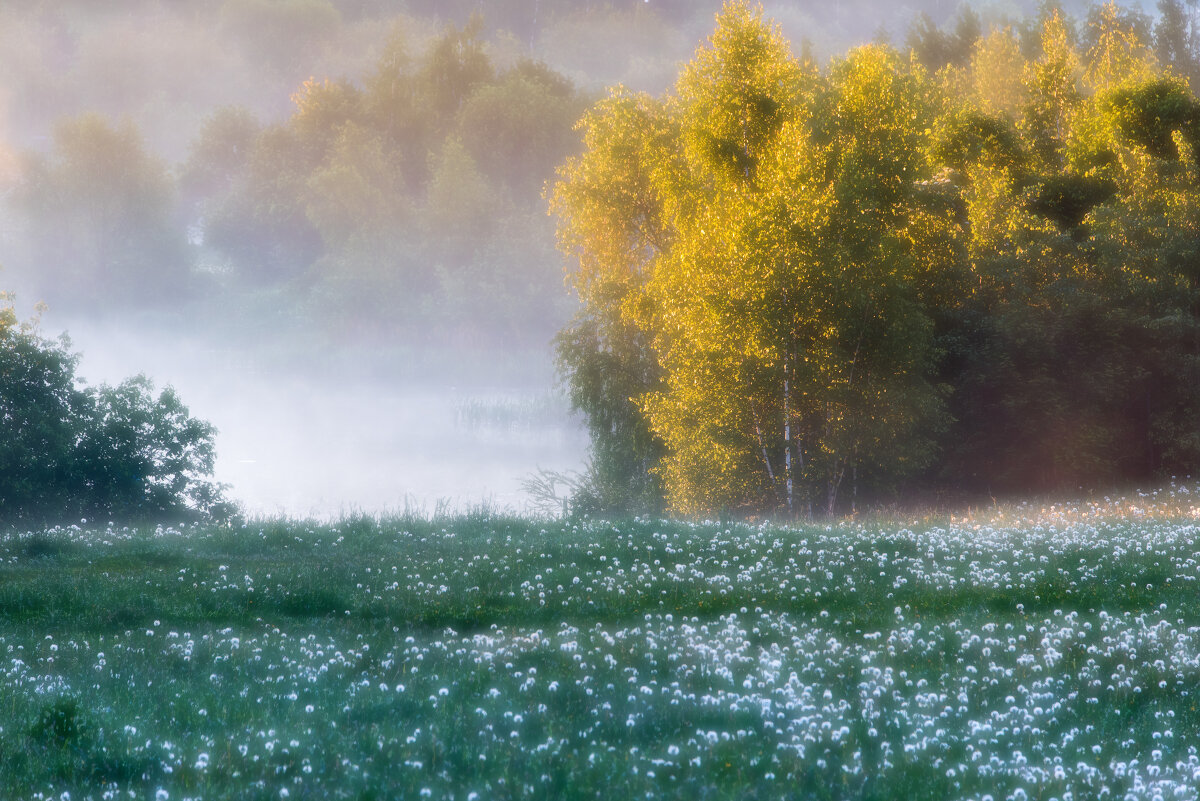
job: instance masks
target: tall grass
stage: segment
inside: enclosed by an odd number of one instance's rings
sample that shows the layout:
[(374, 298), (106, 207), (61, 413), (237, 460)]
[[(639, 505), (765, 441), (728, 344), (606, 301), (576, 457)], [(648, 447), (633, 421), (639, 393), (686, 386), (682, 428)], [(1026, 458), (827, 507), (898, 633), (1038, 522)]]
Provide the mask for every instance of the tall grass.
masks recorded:
[(1067, 505), (1003, 505), (974, 516), (795, 527), (667, 521), (529, 520), (483, 507), (460, 517), (410, 510), (383, 518), (358, 513), (336, 522), (259, 520), (238, 528), (63, 528), (0, 534), (0, 798), (474, 798), (1067, 798), (1135, 797), (1196, 798), (1200, 775), (1200, 717), (1194, 702), (1200, 676), (1199, 503), (1188, 487), (1164, 491)]

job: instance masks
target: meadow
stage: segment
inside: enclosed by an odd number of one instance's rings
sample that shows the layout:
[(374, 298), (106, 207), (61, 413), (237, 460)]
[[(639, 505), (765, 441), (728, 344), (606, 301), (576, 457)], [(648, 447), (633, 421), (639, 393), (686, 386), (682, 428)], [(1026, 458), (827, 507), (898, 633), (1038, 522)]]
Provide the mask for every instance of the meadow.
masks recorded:
[(483, 511), (451, 517), (351, 517), (336, 523), (264, 520), (238, 527), (128, 528), (93, 524), (0, 534), (0, 798), (11, 799), (599, 799), (1059, 799), (1200, 797), (1200, 490), (1174, 485), (1160, 491), (1062, 504), (1000, 506), (962, 516), (802, 525), (525, 519)]

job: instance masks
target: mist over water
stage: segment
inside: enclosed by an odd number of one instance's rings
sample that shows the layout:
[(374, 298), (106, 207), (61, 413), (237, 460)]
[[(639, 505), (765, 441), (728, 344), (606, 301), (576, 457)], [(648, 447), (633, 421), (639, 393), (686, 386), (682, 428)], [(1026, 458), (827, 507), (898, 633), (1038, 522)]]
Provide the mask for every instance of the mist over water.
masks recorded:
[[(531, 501), (522, 490), (522, 479), (539, 468), (563, 471), (581, 468), (587, 449), (586, 433), (550, 380), (549, 353), (545, 353), (544, 381), (477, 384), (468, 373), (469, 360), (465, 354), (461, 381), (438, 378), (367, 378), (362, 375), (334, 380), (318, 371), (304, 374), (264, 364), (260, 355), (246, 347), (178, 334), (148, 333), (111, 324), (75, 323), (67, 326), (74, 351), (81, 353), (78, 374), (90, 384), (115, 383), (140, 372), (153, 379), (157, 389), (173, 385), (192, 414), (217, 426), (215, 478), (230, 485), (230, 494), (248, 514), (332, 517), (354, 512), (378, 514), (409, 509), (431, 513), (440, 506), (461, 511), (484, 504), (500, 509), (525, 510)], [(47, 334), (55, 331), (51, 314), (43, 324)]]

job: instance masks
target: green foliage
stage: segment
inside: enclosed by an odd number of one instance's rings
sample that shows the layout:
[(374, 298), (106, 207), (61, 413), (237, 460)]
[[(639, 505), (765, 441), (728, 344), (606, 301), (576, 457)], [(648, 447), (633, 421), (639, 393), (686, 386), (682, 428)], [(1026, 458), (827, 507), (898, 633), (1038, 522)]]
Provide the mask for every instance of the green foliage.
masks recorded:
[(1066, 232), (1076, 231), (1086, 215), (1097, 205), (1111, 198), (1117, 192), (1117, 186), (1110, 180), (1093, 176), (1065, 173), (1047, 177), (1037, 189), (1029, 204), (1030, 209), (1051, 219)]
[(75, 357), (69, 352), (66, 340), (49, 341), (40, 339), (32, 330), (10, 323), (0, 330), (0, 431), (0, 518), (11, 519), (33, 510), (54, 509), (68, 503), (78, 427), (76, 422), (87, 405), (87, 397), (74, 384)]
[(944, 69), (936, 76), (884, 46), (860, 48), (820, 73), (797, 64), (775, 29), (740, 3), (728, 3), (711, 41), (682, 72), (675, 94), (660, 100), (616, 94), (584, 117), (586, 155), (565, 165), (554, 195), (563, 249), (578, 262), (570, 277), (586, 309), (558, 344), (574, 400), (592, 419), (596, 454), (653, 454), (667, 505), (687, 514), (838, 511), (862, 499), (881, 501), (918, 485), (951, 494), (1107, 485), (1197, 469), (1200, 426), (1185, 422), (1197, 403), (1200, 308), (1196, 267), (1197, 102), (1181, 79), (1158, 73), (1145, 19), (1109, 4), (1091, 14), (1080, 45), (1062, 12), (1049, 8), (1036, 28), (1037, 50), (1026, 57), (1008, 29), (983, 34), (964, 22), (964, 55), (935, 55), (935, 28), (918, 26), (914, 55)]
[(52, 151), (46, 156), (29, 156), (27, 172), (14, 200), (27, 226), (38, 288), (47, 299), (76, 310), (101, 302), (116, 307), (175, 301), (187, 294), (190, 262), (185, 239), (175, 220), (175, 191), (167, 166), (148, 153), (136, 129), (129, 122), (115, 126), (99, 115), (88, 114), (61, 122), (55, 132)]
[(908, 32), (906, 39), (906, 46), (924, 66), (934, 72), (948, 65), (964, 66), (970, 61), (972, 50), (983, 33), (981, 20), (971, 6), (964, 4), (959, 8), (953, 31), (940, 30), (929, 15), (923, 11), (917, 15)]
[(966, 172), (970, 166), (986, 160), (992, 166), (1003, 169), (1021, 168), (1025, 160), (1025, 153), (1011, 123), (1001, 117), (992, 116), (983, 112), (968, 108), (939, 120), (941, 131), (933, 143), (932, 157), (940, 163), (960, 173)]
[(1200, 69), (1195, 12), (1194, 5), (1183, 0), (1158, 0), (1159, 19), (1154, 28), (1153, 39), (1155, 53), (1161, 65), (1186, 81), (1192, 89), (1198, 87), (1197, 81), (1200, 77)]
[(560, 371), (567, 382), (573, 407), (585, 412), (592, 443), (592, 453), (588, 468), (575, 486), (569, 507), (580, 514), (611, 515), (621, 513), (653, 513), (661, 511), (662, 486), (651, 471), (663, 454), (661, 442), (651, 431), (645, 417), (639, 413), (633, 399), (655, 384), (659, 369), (649, 358), (649, 350), (634, 331), (626, 329), (603, 333), (599, 321), (581, 316), (557, 335), (556, 342)]
[[(309, 79), (292, 95), (293, 113), (284, 122), (261, 129), (236, 111), (223, 110), (209, 120), (195, 144), (183, 175), (210, 261), (227, 268), (225, 281), (288, 297), (317, 330), (340, 341), (381, 341), (403, 337), (413, 342), (543, 344), (569, 315), (558, 288), (556, 255), (541, 244), (552, 241), (539, 211), (544, 183), (557, 163), (579, 146), (573, 126), (583, 104), (572, 84), (543, 65), (523, 61), (502, 72), (495, 69), (484, 46), (482, 22), (477, 17), (461, 28), (450, 24), (423, 50), (415, 52), (403, 27), (393, 29), (361, 87), (347, 80)], [(545, 324), (526, 325), (542, 316)]]
[(137, 376), (112, 387), (104, 385), (87, 392), (89, 402), (81, 420), (76, 451), (76, 473), (83, 481), (92, 515), (112, 519), (170, 519), (194, 512), (206, 516), (220, 500), (219, 494), (206, 477), (212, 474), (214, 456), (212, 442), (215, 432), (212, 426), (191, 416), (172, 388), (167, 388), (155, 397), (150, 380)]
[(191, 415), (170, 387), (155, 397), (151, 383), (143, 377), (132, 378), (114, 387), (78, 388), (74, 374), (76, 357), (70, 353), (68, 340), (45, 341), (32, 326), (9, 324), (0, 329), (0, 522), (67, 521), (93, 517), (118, 520), (211, 518), (228, 516), (233, 508), (223, 499), (221, 487), (212, 482), (214, 428)]

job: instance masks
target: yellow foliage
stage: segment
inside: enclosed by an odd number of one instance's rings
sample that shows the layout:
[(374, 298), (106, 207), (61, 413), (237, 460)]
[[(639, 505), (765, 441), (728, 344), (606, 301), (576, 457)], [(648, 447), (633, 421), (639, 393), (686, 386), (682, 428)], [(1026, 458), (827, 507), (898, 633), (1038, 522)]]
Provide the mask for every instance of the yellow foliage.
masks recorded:
[(987, 36), (978, 40), (973, 48), (970, 71), (973, 87), (973, 102), (985, 113), (1015, 119), (1026, 102), (1026, 90), (1022, 79), (1025, 63), (1017, 38), (1011, 28), (993, 29)]

